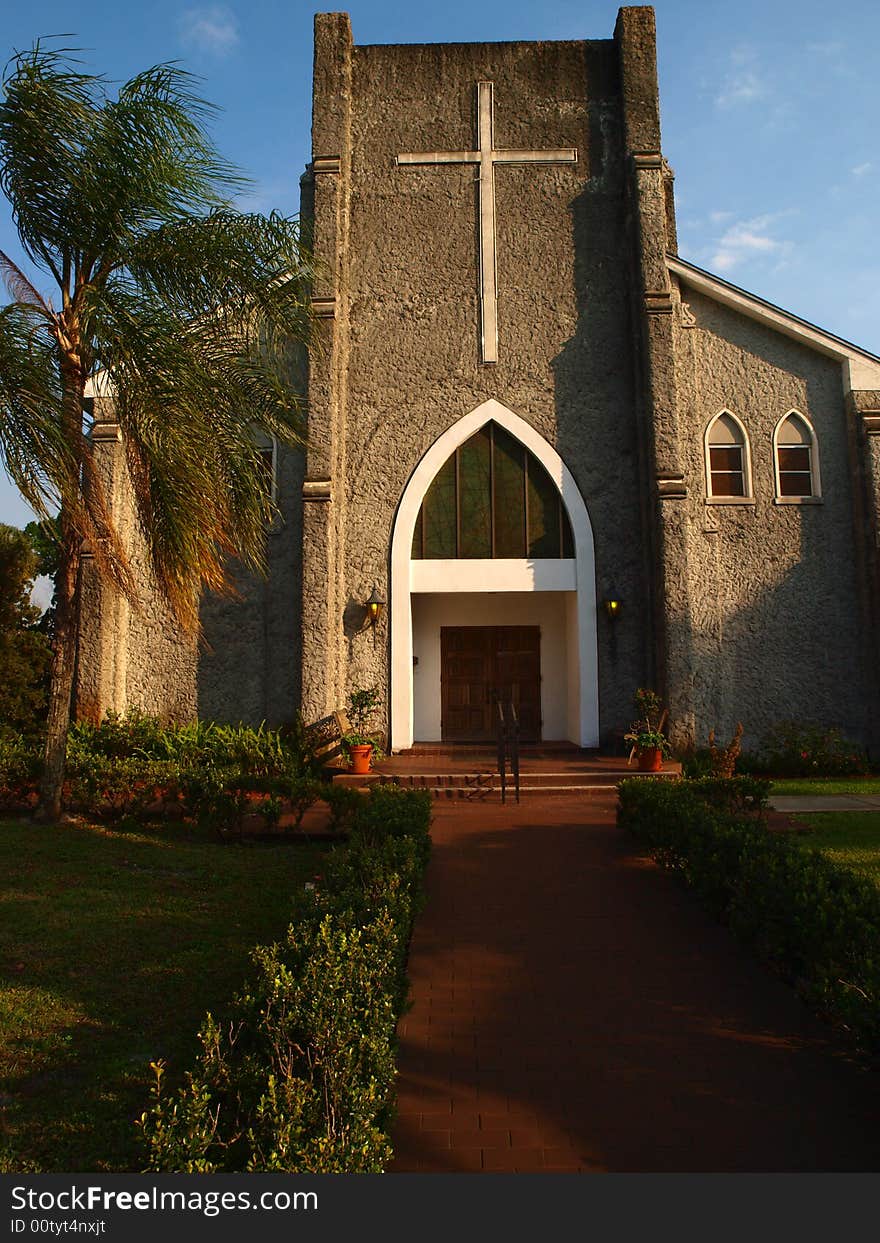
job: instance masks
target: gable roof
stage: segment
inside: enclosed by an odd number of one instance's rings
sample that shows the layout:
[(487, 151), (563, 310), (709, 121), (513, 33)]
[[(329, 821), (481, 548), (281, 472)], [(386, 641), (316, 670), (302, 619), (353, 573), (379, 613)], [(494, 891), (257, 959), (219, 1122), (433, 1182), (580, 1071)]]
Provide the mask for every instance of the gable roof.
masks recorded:
[(844, 390), (880, 389), (880, 357), (873, 354), (747, 291), (672, 254), (667, 254), (667, 268), (685, 285), (726, 306), (838, 361), (844, 367)]

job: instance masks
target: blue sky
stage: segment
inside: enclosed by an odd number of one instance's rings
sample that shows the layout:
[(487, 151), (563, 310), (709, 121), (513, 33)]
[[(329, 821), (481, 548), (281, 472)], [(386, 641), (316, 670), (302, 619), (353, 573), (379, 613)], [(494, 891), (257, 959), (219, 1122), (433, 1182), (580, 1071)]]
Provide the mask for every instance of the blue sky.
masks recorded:
[[(664, 152), (675, 170), (680, 254), (690, 260), (880, 355), (880, 254), (875, 233), (880, 222), (880, 93), (877, 89), (880, 7), (874, 0), (828, 4), (826, 0), (744, 0), (720, 6), (701, 0), (659, 0), (656, 6)], [(313, 0), (252, 0), (210, 5), (171, 0), (128, 6), (113, 0), (85, 0), (77, 6), (44, 0), (37, 5), (5, 5), (2, 37), (7, 55), (31, 45), (35, 38), (64, 33), (92, 68), (119, 82), (157, 61), (176, 60), (202, 77), (201, 94), (223, 109), (213, 128), (219, 149), (250, 173), (255, 185), (243, 206), (292, 214), (298, 209), (298, 179), (309, 157)], [(353, 0), (347, 5), (357, 43), (607, 38), (613, 31), (618, 5), (594, 0), (448, 0), (442, 5)], [(0, 521), (22, 524), (31, 516), (8, 481), (0, 473)], [(4, 202), (0, 199), (0, 248), (20, 259), (17, 240)]]

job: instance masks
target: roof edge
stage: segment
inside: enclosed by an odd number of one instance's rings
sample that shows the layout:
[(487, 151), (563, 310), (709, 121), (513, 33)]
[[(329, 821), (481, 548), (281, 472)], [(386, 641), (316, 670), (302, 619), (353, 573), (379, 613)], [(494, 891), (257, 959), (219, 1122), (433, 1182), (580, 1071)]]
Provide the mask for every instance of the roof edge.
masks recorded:
[(815, 349), (843, 364), (847, 364), (848, 389), (875, 389), (880, 387), (880, 357), (801, 318), (673, 254), (667, 254), (667, 265), (671, 273), (679, 277), (684, 283), (720, 303), (730, 307), (751, 318), (765, 323), (791, 338)]

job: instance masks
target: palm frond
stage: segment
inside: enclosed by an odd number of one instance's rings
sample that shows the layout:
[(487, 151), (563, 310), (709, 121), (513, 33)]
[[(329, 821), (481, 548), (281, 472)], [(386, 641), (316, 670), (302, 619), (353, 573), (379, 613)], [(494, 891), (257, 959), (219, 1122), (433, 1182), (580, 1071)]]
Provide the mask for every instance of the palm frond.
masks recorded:
[(52, 314), (51, 307), (17, 264), (0, 249), (0, 277), (14, 299), (21, 303), (42, 311), (46, 317), (51, 319)]
[(261, 569), (271, 503), (251, 430), (256, 422), (283, 444), (303, 444), (305, 430), (299, 376), (308, 328), (312, 266), (295, 220), (239, 214), (228, 203), (245, 181), (216, 151), (205, 129), (214, 111), (194, 94), (194, 79), (175, 65), (159, 65), (132, 79), (111, 99), (105, 79), (83, 71), (67, 55), (37, 47), (10, 62), (0, 103), (0, 184), (10, 200), (23, 246), (32, 259), (55, 277), (62, 293), (58, 314), (35, 300), (36, 286), (14, 265), (0, 261), (0, 269), (17, 303), (0, 338), (0, 443), (9, 471), (27, 496), (60, 502), (69, 529), (92, 545), (100, 573), (131, 597), (135, 586), (93, 449), (71, 411), (82, 398), (84, 377), (99, 370), (110, 377), (115, 415), (122, 429), (131, 497), (157, 583), (184, 625), (197, 626), (199, 590), (230, 590), (230, 558)]

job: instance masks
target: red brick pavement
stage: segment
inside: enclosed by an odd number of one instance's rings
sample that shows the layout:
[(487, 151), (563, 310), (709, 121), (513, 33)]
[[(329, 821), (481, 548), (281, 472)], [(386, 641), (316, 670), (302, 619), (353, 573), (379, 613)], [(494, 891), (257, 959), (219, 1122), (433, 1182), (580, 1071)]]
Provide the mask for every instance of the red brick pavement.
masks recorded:
[(400, 1022), (399, 1109), (391, 1171), (604, 1171), (637, 1172), (740, 1171), (877, 1171), (880, 1167), (877, 1079), (836, 1055), (826, 1043), (827, 1031), (783, 984), (705, 915), (672, 876), (659, 871), (615, 824), (614, 797), (598, 800), (546, 799), (514, 807), (443, 803), (436, 811), (426, 907), (416, 926), (410, 960), (413, 1006)]

